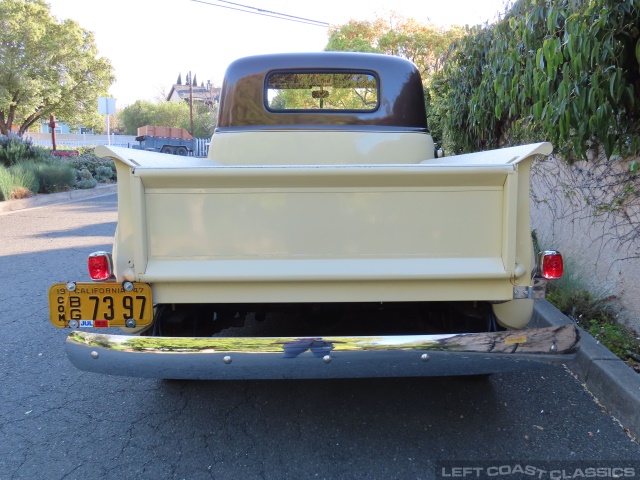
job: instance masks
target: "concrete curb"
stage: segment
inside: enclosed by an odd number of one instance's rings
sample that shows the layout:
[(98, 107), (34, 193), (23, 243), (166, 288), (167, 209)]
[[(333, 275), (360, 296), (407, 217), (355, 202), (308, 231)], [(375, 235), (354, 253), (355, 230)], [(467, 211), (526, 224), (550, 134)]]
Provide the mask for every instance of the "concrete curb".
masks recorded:
[[(621, 360), (598, 342), (588, 333), (580, 328), (581, 338), (580, 349), (575, 358), (566, 364), (569, 369), (616, 419), (635, 436), (640, 436), (640, 376)], [(573, 322), (546, 300), (537, 300), (535, 304), (531, 326), (557, 326)]]
[(30, 198), (19, 200), (13, 200), (0, 202), (0, 213), (6, 213), (31, 208), (69, 202), (115, 193), (117, 192), (117, 184), (110, 184), (106, 185), (99, 185), (92, 189), (72, 190), (65, 192), (50, 194), (43, 194)]

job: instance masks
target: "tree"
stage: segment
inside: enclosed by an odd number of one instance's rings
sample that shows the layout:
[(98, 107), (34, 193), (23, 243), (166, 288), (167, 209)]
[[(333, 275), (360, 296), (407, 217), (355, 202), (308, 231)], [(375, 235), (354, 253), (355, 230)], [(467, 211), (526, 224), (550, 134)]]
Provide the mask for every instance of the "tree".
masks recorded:
[[(125, 134), (136, 135), (138, 128), (147, 125), (185, 128), (189, 130), (190, 123), (189, 104), (183, 101), (175, 102), (167, 101), (155, 103), (139, 100), (118, 113), (118, 122), (123, 128)], [(208, 138), (212, 135), (217, 119), (217, 104), (210, 106), (198, 101), (194, 105), (194, 138)]]
[(426, 111), (432, 136), (438, 142), (442, 141), (441, 108), (442, 99), (438, 96), (439, 90), (433, 88), (434, 81), (442, 70), (449, 57), (452, 44), (466, 36), (468, 31), (455, 25), (448, 29), (431, 24), (423, 24), (413, 19), (407, 19), (393, 14), (387, 19), (378, 18), (372, 21), (364, 21), (350, 20), (347, 24), (331, 27), (329, 34), (329, 39), (325, 50), (334, 51), (354, 51), (379, 53), (399, 56), (410, 60), (418, 67), (423, 81)]
[(180, 72), (177, 80), (177, 85), (182, 85), (182, 81), (181, 74)]
[(42, 118), (47, 118), (52, 112), (61, 120), (71, 124), (82, 124), (88, 127), (98, 127), (103, 121), (97, 110), (98, 96), (105, 96), (114, 78), (110, 62), (105, 57), (99, 57), (92, 33), (81, 28), (75, 21), (67, 20), (60, 22), (50, 14), (49, 6), (42, 0), (0, 0), (0, 111), (0, 133), (7, 134), (13, 123), (20, 124), (18, 134), (22, 135), (29, 127)]
[(194, 132), (193, 136), (197, 138), (211, 138), (217, 123), (218, 111), (218, 103), (216, 102), (212, 104), (206, 104), (202, 102), (194, 102)]
[(431, 24), (423, 24), (413, 19), (407, 19), (392, 13), (389, 19), (378, 18), (372, 21), (365, 21), (351, 20), (346, 24), (332, 27), (329, 33), (329, 39), (325, 51), (354, 51), (380, 53), (400, 56), (413, 62), (418, 67), (423, 78), (427, 83), (430, 75), (439, 70), (452, 42), (465, 36), (465, 31), (462, 27), (454, 26), (448, 29)]
[(197, 76), (194, 72), (192, 86), (196, 86), (197, 88)]

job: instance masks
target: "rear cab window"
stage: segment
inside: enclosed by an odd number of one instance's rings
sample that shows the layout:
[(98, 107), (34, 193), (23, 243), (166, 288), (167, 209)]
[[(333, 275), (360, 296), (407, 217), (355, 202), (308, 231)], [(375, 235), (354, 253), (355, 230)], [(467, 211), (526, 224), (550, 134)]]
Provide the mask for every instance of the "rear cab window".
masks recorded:
[(273, 71), (265, 78), (265, 107), (272, 112), (320, 111), (329, 112), (375, 112), (379, 106), (379, 81), (376, 73), (365, 71), (325, 70), (321, 71)]

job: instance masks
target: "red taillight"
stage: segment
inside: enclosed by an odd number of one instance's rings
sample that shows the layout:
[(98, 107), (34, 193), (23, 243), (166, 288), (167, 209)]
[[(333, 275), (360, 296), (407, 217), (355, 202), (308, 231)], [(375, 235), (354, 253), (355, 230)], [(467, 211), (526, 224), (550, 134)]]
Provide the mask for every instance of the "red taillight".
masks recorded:
[(561, 254), (556, 251), (546, 251), (540, 253), (539, 272), (542, 277), (548, 279), (556, 279), (562, 277), (563, 273), (563, 259)]
[(88, 260), (88, 268), (90, 277), (94, 280), (108, 280), (112, 275), (112, 264), (111, 255), (106, 252), (96, 252), (89, 255)]

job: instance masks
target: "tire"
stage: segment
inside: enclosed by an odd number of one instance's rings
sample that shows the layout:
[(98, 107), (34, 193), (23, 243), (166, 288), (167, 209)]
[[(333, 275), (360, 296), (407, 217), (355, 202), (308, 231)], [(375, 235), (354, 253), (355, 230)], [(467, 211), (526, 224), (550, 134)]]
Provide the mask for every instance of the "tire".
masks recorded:
[(174, 147), (166, 145), (162, 147), (161, 152), (161, 153), (170, 154), (175, 154)]
[(188, 151), (186, 147), (182, 146), (180, 146), (176, 148), (175, 153), (177, 155), (183, 156), (187, 156), (188, 155)]

